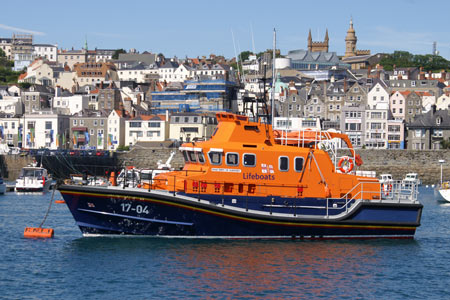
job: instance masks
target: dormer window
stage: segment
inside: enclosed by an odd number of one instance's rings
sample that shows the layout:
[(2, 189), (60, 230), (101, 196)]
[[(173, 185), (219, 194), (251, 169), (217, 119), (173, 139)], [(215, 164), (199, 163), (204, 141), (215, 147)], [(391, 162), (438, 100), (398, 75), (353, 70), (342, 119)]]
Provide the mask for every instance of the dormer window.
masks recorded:
[(436, 118), (436, 125), (440, 125), (442, 122), (442, 116), (441, 118), (440, 116)]

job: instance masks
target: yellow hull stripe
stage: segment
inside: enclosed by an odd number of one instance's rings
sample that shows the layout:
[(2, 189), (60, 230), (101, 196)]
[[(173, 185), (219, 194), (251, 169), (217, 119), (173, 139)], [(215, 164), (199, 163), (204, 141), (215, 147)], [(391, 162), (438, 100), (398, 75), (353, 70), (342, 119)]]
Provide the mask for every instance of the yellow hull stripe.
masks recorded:
[(237, 216), (226, 213), (195, 207), (179, 203), (175, 203), (163, 200), (132, 196), (124, 196), (112, 194), (102, 194), (86, 192), (59, 191), (63, 194), (79, 195), (92, 196), (106, 198), (119, 198), (127, 200), (135, 200), (147, 202), (157, 203), (165, 205), (178, 207), (201, 212), (233, 219), (256, 223), (289, 226), (308, 227), (349, 228), (379, 229), (415, 230), (417, 228), (413, 226), (397, 226), (375, 225), (360, 225), (338, 224), (329, 224), (303, 223), (288, 222), (265, 220), (261, 220), (247, 217)]

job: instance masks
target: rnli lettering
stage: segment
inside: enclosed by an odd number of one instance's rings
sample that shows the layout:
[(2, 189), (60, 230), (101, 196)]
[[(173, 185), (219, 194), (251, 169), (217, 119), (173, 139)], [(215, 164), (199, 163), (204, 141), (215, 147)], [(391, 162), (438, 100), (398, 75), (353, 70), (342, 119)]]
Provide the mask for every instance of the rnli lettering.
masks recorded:
[(243, 173), (243, 179), (261, 180), (275, 180), (275, 175), (262, 175), (255, 173)]

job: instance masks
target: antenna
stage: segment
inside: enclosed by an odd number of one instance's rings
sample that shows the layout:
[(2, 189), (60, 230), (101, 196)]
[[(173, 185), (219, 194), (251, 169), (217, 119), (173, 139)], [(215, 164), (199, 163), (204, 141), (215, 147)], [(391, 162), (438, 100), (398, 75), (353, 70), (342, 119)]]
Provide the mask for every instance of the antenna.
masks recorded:
[(252, 44), (252, 48), (253, 54), (257, 55), (256, 54), (255, 45), (254, 40), (253, 27), (251, 22), (250, 24), (251, 28)]
[(272, 92), (271, 111), (271, 123), (273, 127), (274, 116), (275, 90), (275, 79), (276, 81), (275, 74), (276, 69), (275, 66), (275, 61), (276, 57), (275, 53), (276, 49), (276, 31), (274, 27), (273, 34), (273, 50), (272, 69)]

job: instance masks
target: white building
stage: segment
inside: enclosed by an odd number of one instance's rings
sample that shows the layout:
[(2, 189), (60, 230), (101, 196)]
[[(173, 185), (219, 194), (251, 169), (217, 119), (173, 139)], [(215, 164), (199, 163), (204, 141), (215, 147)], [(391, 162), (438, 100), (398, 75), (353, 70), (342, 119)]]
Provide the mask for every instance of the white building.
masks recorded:
[(22, 146), (18, 144), (18, 139), (20, 127), (19, 126), (21, 120), (18, 118), (0, 118), (0, 144), (4, 144), (16, 147)]
[(387, 133), (388, 109), (388, 105), (382, 106), (377, 104), (378, 108), (370, 109), (366, 110), (366, 116), (365, 120), (366, 124), (365, 130), (366, 128), (365, 144), (366, 148), (371, 149), (387, 149)]
[(108, 117), (108, 141), (110, 141), (108, 147), (109, 150), (116, 150), (120, 146), (125, 146), (125, 121), (127, 118), (122, 111), (118, 110), (113, 110)]
[(0, 112), (2, 112), (6, 114), (14, 116), (15, 115), (19, 115), (23, 114), (23, 110), (21, 100), (20, 102), (21, 97), (19, 96), (3, 96), (0, 100)]
[(367, 98), (367, 105), (372, 109), (380, 108), (382, 107), (389, 106), (389, 93), (388, 93), (386, 85), (385, 85), (380, 81), (379, 81), (372, 87), (368, 93)]
[(439, 110), (446, 110), (450, 108), (450, 94), (443, 94), (437, 99), (436, 104), (436, 109)]
[(22, 118), (20, 119), (23, 124), (24, 122), (22, 146), (26, 148), (38, 149), (39, 148), (57, 149), (63, 146), (62, 145), (63, 141), (67, 140), (69, 132), (69, 125), (70, 117), (65, 115), (61, 115), (50, 113), (41, 112), (38, 114), (27, 114)]
[(135, 118), (131, 119), (125, 121), (125, 145), (133, 145), (139, 142), (161, 142), (166, 140), (169, 136), (169, 128), (167, 120), (165, 116), (159, 115), (152, 115), (150, 116), (142, 115)]
[(89, 108), (89, 104), (90, 96), (88, 95), (82, 95), (78, 94), (72, 95), (73, 94), (67, 95), (63, 94), (57, 91), (55, 96), (53, 99), (53, 108), (59, 111), (63, 112), (67, 114), (72, 115), (81, 111), (85, 109)]
[(34, 52), (35, 57), (39, 57), (47, 59), (49, 61), (56, 62), (57, 60), (57, 45), (45, 44), (35, 44), (34, 47)]

